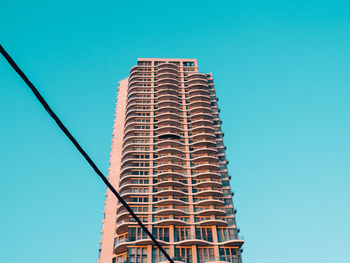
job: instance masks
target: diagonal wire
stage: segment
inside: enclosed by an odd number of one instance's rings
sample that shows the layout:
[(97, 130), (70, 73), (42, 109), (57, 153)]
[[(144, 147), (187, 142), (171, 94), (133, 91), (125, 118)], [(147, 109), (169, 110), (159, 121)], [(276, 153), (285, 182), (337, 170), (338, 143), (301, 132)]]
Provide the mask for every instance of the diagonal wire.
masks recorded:
[(74, 145), (77, 149), (83, 156), (104, 183), (118, 199), (128, 211), (135, 220), (151, 239), (169, 261), (169, 262), (174, 263), (172, 259), (160, 244), (141, 221), (122, 197), (118, 193), (108, 180), (77, 141), (61, 121), (54, 112), (36, 88), (32, 83), (17, 65), (11, 57), (2, 46), (0, 43), (0, 52), (11, 66), (18, 74), (29, 87), (44, 108), (47, 112), (53, 119), (59, 127)]

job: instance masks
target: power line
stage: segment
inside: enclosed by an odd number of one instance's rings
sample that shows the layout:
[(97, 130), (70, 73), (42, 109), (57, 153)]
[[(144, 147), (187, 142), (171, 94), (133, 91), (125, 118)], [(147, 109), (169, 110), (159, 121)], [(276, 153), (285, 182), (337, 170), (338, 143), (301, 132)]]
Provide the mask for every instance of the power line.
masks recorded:
[(0, 43), (0, 52), (11, 66), (18, 74), (28, 86), (45, 109), (47, 112), (53, 119), (59, 127), (74, 145), (77, 149), (83, 156), (93, 169), (96, 173), (102, 180), (106, 186), (107, 186), (123, 205), (140, 226), (146, 233), (169, 261), (169, 262), (174, 263), (172, 259), (160, 244), (141, 221), (122, 197), (118, 193), (115, 189), (109, 182), (100, 170), (81, 146), (57, 116), (39, 92), (36, 88), (23, 72), (14, 61), (11, 57), (2, 46)]

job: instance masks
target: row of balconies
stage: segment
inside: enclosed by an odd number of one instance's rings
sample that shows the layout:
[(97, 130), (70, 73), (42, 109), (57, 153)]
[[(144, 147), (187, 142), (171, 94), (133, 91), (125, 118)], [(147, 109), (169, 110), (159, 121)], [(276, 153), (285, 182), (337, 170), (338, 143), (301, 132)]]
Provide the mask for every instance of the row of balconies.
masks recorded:
[[(166, 179), (154, 179), (153, 181), (153, 185), (161, 187), (162, 186), (194, 186), (198, 187), (203, 186), (222, 186), (221, 181), (215, 181), (209, 178), (210, 179), (200, 180), (190, 180), (190, 183), (188, 183), (188, 180), (184, 180)], [(126, 181), (119, 185), (120, 190), (126, 186), (135, 186), (135, 184), (131, 184), (131, 179), (130, 181)], [(139, 185), (141, 186), (145, 185), (149, 185), (148, 181), (146, 184)]]
[[(193, 96), (194, 94), (211, 95), (211, 93), (207, 85), (193, 85), (192, 89), (188, 87), (184, 90), (179, 89), (179, 87), (171, 85), (170, 87), (166, 87), (162, 86), (159, 88), (157, 87), (152, 90), (150, 87), (134, 87), (130, 89), (127, 98), (128, 103), (133, 97), (138, 96), (145, 95), (149, 96), (153, 93), (155, 98), (161, 98), (163, 95), (164, 97), (171, 96), (175, 96), (181, 99), (183, 94), (188, 95), (187, 98)], [(160, 94), (165, 93), (162, 95)]]
[[(186, 162), (177, 162), (173, 161), (163, 162), (157, 161), (159, 162), (153, 162), (153, 167), (149, 167), (149, 162), (146, 162), (148, 166), (139, 166), (134, 164), (136, 163), (128, 164), (124, 165), (120, 171), (122, 174), (124, 170), (131, 169), (144, 168), (151, 169), (149, 168), (158, 169), (169, 169), (190, 169), (188, 168), (194, 169), (198, 169), (202, 167), (218, 167), (219, 165), (218, 161), (195, 162), (193, 160), (190, 164), (190, 166), (186, 166)], [(137, 160), (140, 161), (141, 163), (141, 160)]]
[[(156, 171), (154, 171), (154, 175), (148, 175), (148, 171), (145, 171), (144, 176), (153, 177), (157, 177), (160, 179), (167, 179), (170, 177), (177, 179), (191, 178), (196, 179), (209, 179), (209, 178), (213, 180), (221, 178), (220, 171), (219, 169), (202, 169), (204, 170), (199, 170), (195, 172), (193, 170), (191, 175), (187, 175), (187, 172), (179, 170)], [(121, 174), (120, 179), (121, 179), (121, 183), (125, 181), (134, 177), (136, 176), (130, 172), (126, 172)]]
[[(175, 132), (174, 134), (183, 136), (179, 138), (172, 138), (168, 137), (161, 140), (174, 141), (181, 140), (185, 138), (194, 138), (197, 136), (210, 136), (215, 137), (215, 133), (214, 133), (213, 129), (209, 129), (206, 128), (202, 129), (197, 129), (193, 131), (193, 130), (187, 135), (180, 135), (183, 134), (179, 132)], [(172, 133), (164, 132), (156, 134), (150, 134), (150, 130), (133, 130), (127, 134), (124, 134), (124, 139), (123, 137), (124, 142), (130, 139), (145, 138), (152, 138), (157, 137), (157, 140), (160, 140), (159, 136), (164, 135), (170, 134)], [(138, 135), (136, 134), (141, 132), (146, 132), (149, 134), (145, 135)]]
[[(173, 195), (177, 196), (181, 195), (185, 195), (190, 196), (188, 195), (205, 196), (222, 196), (223, 194), (222, 189), (217, 187), (213, 187), (193, 188), (191, 193), (188, 192), (188, 188), (177, 187), (173, 187), (169, 186), (170, 187), (162, 187), (156, 188), (156, 186), (150, 194), (159, 196), (162, 195)], [(124, 196), (139, 195), (144, 195), (150, 192), (148, 188), (126, 188), (120, 191), (120, 195)]]
[(130, 91), (134, 88), (152, 87), (153, 85), (158, 90), (164, 87), (169, 88), (167, 87), (171, 86), (177, 89), (180, 89), (182, 85), (180, 84), (184, 84), (184, 89), (188, 89), (191, 87), (197, 86), (201, 86), (208, 87), (208, 81), (206, 80), (201, 79), (197, 78), (192, 80), (182, 80), (173, 76), (170, 75), (160, 78), (149, 81), (143, 81), (135, 79), (130, 83), (128, 85), (128, 92), (132, 92)]
[[(204, 243), (208, 243), (207, 242), (213, 243), (214, 241), (213, 235), (202, 235), (198, 233), (196, 234), (192, 234), (188, 232), (186, 233), (174, 233), (173, 240), (174, 244), (175, 243), (183, 241), (194, 241), (195, 245), (197, 242), (208, 241)], [(122, 243), (127, 242), (135, 242), (141, 240), (147, 239), (149, 238), (147, 234), (143, 233), (140, 235), (123, 235), (115, 240), (115, 246)], [(237, 242), (238, 241), (242, 241), (243, 239), (244, 238), (237, 235), (232, 236), (225, 238), (227, 239), (222, 239), (219, 235), (217, 238), (218, 243), (233, 241)], [(158, 240), (167, 242), (171, 242), (170, 241), (169, 233), (165, 234), (166, 235), (162, 234), (158, 235), (155, 231), (152, 235)]]
[[(178, 119), (175, 119), (167, 118), (161, 119), (163, 118), (158, 116), (154, 122), (153, 122), (155, 126), (154, 129), (161, 127), (165, 127), (169, 126), (174, 127), (181, 127), (185, 124)], [(198, 115), (193, 118), (189, 118), (187, 123), (191, 126), (205, 126), (214, 127), (213, 123), (214, 123), (212, 119), (208, 117), (204, 116), (198, 116)], [(133, 126), (140, 125), (147, 125), (145, 124), (152, 125), (149, 123), (151, 123), (149, 118), (142, 119), (138, 117), (136, 120), (129, 120), (125, 122), (125, 127), (124, 125), (125, 132), (129, 129), (133, 129)], [(142, 122), (140, 121), (143, 120)]]

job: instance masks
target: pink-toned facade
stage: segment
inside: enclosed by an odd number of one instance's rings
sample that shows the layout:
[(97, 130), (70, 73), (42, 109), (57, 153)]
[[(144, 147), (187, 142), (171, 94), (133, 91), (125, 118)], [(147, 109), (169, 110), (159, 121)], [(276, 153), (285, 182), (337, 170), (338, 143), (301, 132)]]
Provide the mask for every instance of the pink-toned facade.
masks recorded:
[[(175, 261), (188, 263), (221, 262), (241, 263), (241, 247), (244, 241), (238, 235), (239, 230), (236, 225), (235, 215), (236, 211), (233, 206), (226, 161), (217, 103), (212, 75), (199, 73), (196, 59), (138, 59), (138, 65), (131, 68), (129, 77), (119, 82), (115, 120), (110, 161), (109, 180)], [(98, 263), (146, 263), (167, 262), (163, 256), (112, 193), (108, 189), (106, 196), (100, 252)]]

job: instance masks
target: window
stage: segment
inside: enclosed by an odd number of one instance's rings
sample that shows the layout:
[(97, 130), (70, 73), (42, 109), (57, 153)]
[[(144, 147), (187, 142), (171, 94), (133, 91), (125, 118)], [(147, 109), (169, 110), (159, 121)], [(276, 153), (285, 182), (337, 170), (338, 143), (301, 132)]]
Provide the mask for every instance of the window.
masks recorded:
[(191, 239), (191, 235), (190, 228), (182, 227), (175, 227), (175, 242), (182, 241), (182, 240)]
[(194, 66), (194, 62), (183, 62), (183, 66)]
[(175, 250), (175, 259), (186, 263), (192, 263), (192, 248), (190, 247), (176, 247)]
[(199, 263), (203, 263), (209, 261), (215, 261), (214, 254), (214, 250), (213, 248), (203, 247), (198, 247), (197, 251), (198, 257), (198, 261)]
[(146, 202), (144, 203), (148, 202), (148, 197), (131, 197), (130, 200), (130, 202)]
[(236, 235), (235, 232), (236, 231), (232, 228), (217, 228), (218, 240), (218, 242), (223, 242), (229, 240), (234, 239)]
[(212, 233), (212, 229), (207, 227), (208, 228), (196, 228), (196, 239), (200, 239), (205, 240), (211, 242), (213, 242)]
[(127, 260), (128, 258), (128, 263), (147, 263), (147, 248), (145, 247), (130, 247), (132, 248), (128, 248), (128, 255)]
[[(154, 247), (153, 246), (152, 253), (152, 262), (158, 262), (165, 261), (166, 259), (164, 255), (158, 248)], [(169, 253), (169, 247), (163, 247), (166, 252)]]
[(149, 236), (145, 233), (143, 231), (140, 227), (129, 227), (128, 238), (129, 236), (129, 241), (134, 241), (143, 239), (147, 239), (148, 237)]
[(226, 261), (229, 262), (237, 262), (237, 249), (235, 248), (221, 247), (219, 250), (220, 256), (220, 260)]
[(169, 228), (165, 227), (157, 227), (153, 228), (153, 234), (156, 238), (164, 241), (169, 242)]

